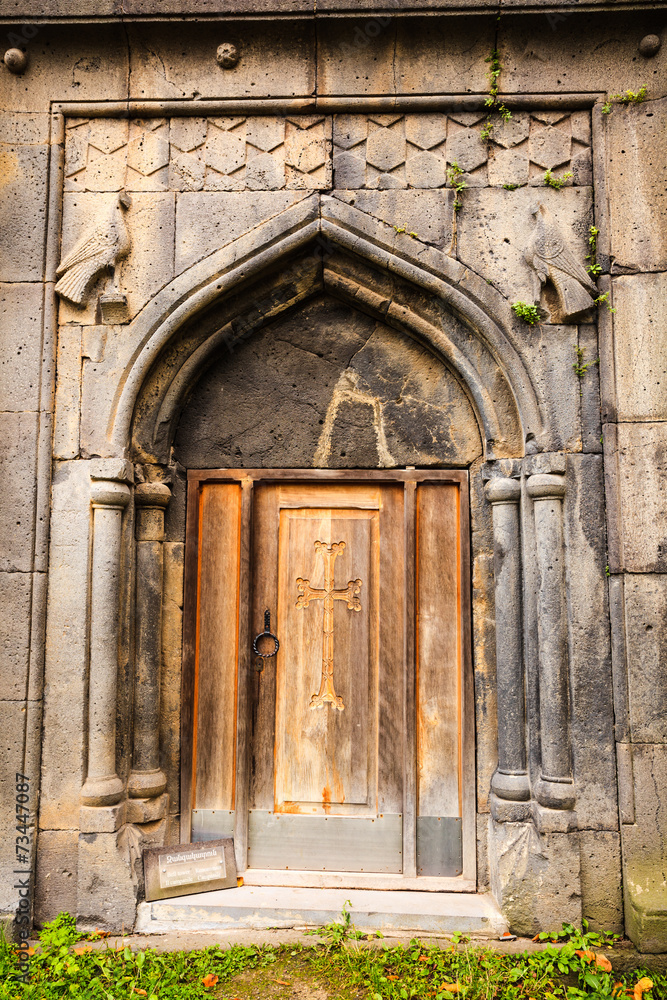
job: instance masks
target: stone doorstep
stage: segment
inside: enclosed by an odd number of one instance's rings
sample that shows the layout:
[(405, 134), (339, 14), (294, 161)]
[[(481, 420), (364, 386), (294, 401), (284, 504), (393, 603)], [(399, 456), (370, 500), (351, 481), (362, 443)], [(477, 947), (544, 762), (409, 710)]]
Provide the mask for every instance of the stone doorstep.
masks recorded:
[(177, 931), (286, 928), (323, 925), (340, 920), (344, 904), (349, 899), (351, 921), (361, 931), (446, 935), (458, 932), (488, 938), (496, 938), (508, 929), (507, 923), (491, 896), (468, 893), (299, 888), (287, 887), (244, 886), (178, 897), (169, 900), (139, 903), (134, 934), (156, 934)]

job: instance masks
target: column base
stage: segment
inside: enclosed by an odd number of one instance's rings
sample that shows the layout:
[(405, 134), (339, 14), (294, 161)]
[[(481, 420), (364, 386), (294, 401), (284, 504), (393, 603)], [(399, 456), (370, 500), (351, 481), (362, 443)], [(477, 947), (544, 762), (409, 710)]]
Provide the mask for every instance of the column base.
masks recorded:
[(124, 790), (123, 783), (117, 774), (97, 778), (87, 778), (81, 790), (81, 805), (86, 806), (103, 806), (114, 805), (122, 798)]
[(80, 833), (108, 833), (117, 832), (125, 822), (126, 802), (123, 801), (114, 805), (93, 807), (84, 805), (80, 808)]
[(542, 775), (535, 784), (535, 797), (539, 804), (550, 809), (561, 810), (570, 810), (574, 808), (576, 800), (573, 779), (550, 779)]
[(555, 833), (568, 833), (578, 829), (576, 812), (566, 809), (545, 807), (536, 802), (532, 802), (532, 814), (536, 829), (540, 834)]
[(494, 774), (491, 781), (491, 790), (498, 798), (518, 802), (524, 802), (529, 800), (531, 796), (530, 785), (527, 772), (503, 772), (497, 769)]
[(532, 818), (532, 803), (529, 801), (513, 801), (499, 798), (492, 790), (490, 797), (490, 810), (492, 818), (498, 823), (514, 823), (530, 821)]
[(127, 822), (133, 824), (141, 824), (152, 823), (165, 817), (167, 813), (169, 799), (167, 794), (163, 794), (157, 797), (145, 798), (131, 798), (127, 800), (127, 810), (126, 812)]
[(156, 769), (148, 771), (143, 771), (135, 770), (131, 771), (128, 783), (128, 793), (131, 798), (154, 798), (162, 794), (166, 787), (167, 779), (161, 769)]

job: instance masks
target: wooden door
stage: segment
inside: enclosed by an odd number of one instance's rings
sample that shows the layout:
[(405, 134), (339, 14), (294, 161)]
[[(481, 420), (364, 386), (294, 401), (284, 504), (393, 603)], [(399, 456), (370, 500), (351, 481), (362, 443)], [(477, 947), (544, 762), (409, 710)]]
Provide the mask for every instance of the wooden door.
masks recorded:
[[(183, 839), (203, 839), (234, 832), (238, 864), (248, 880), (290, 884), (342, 884), (373, 884), (449, 880), (469, 889), (474, 855), (472, 762), (465, 718), (469, 715), (468, 652), (467, 477), (465, 473), (271, 473), (263, 472), (190, 473), (187, 559), (183, 727)], [(262, 661), (252, 653), (252, 636), (263, 631), (266, 612), (280, 644), (277, 655)]]

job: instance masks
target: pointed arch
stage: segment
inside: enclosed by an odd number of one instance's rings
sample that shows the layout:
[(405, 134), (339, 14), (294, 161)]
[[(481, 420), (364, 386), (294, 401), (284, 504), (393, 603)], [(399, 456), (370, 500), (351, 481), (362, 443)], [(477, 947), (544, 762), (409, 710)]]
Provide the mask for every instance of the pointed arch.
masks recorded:
[[(455, 375), (469, 397), (478, 420), (487, 459), (521, 456), (527, 439), (534, 438), (539, 448), (548, 440), (548, 430), (536, 392), (520, 354), (520, 336), (507, 300), (475, 272), (438, 250), (404, 234), (335, 198), (312, 195), (188, 268), (162, 289), (133, 320), (129, 333), (137, 347), (120, 380), (108, 430), (110, 453), (162, 461), (168, 453), (169, 431), (188, 391), (215, 353), (320, 290), (328, 291), (413, 337), (439, 357)], [(195, 325), (214, 307), (224, 304), (217, 321), (198, 338), (183, 339), (182, 331)], [(257, 307), (258, 286), (274, 289)]]

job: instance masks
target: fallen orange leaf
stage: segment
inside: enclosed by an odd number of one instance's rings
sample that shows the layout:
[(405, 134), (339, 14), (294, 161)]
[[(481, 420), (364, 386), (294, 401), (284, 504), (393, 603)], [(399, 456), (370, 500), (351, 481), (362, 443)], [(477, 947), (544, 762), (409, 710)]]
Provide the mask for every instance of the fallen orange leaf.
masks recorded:
[(244, 882), (243, 877), (239, 876), (237, 878), (237, 887), (240, 887), (244, 885)]
[(612, 965), (610, 961), (607, 957), (602, 954), (595, 954), (595, 962), (596, 966), (606, 972), (612, 971)]
[(427, 962), (429, 961), (429, 957), (427, 956), (420, 956), (418, 960), (421, 962)]
[(395, 981), (399, 979), (400, 978), (396, 975), (387, 975), (386, 979), (387, 978), (389, 980)]
[(643, 993), (653, 988), (653, 981), (647, 977), (643, 977), (635, 984), (634, 991), (634, 1000), (641, 1000)]
[(202, 980), (202, 983), (205, 988), (210, 988), (214, 986), (218, 981), (218, 976), (209, 972)]
[(85, 946), (75, 947), (73, 950), (74, 954), (81, 955), (85, 953), (92, 952), (93, 950), (92, 946), (88, 945), (83, 945)]
[(146, 990), (134, 987), (134, 991), (135, 993), (142, 996), (148, 996), (148, 994)]
[(587, 963), (593, 961), (596, 957), (594, 952), (589, 950), (576, 950), (575, 953), (577, 956), (583, 958)]
[(292, 985), (289, 982), (278, 979), (273, 979), (271, 980), (280, 985), (288, 986)]
[(538, 942), (540, 938), (539, 933), (532, 938), (533, 943), (534, 942)]
[(446, 983), (442, 985), (441, 990), (447, 991), (449, 992), (456, 993), (460, 992), (461, 987), (458, 983), (454, 983), (448, 984)]

